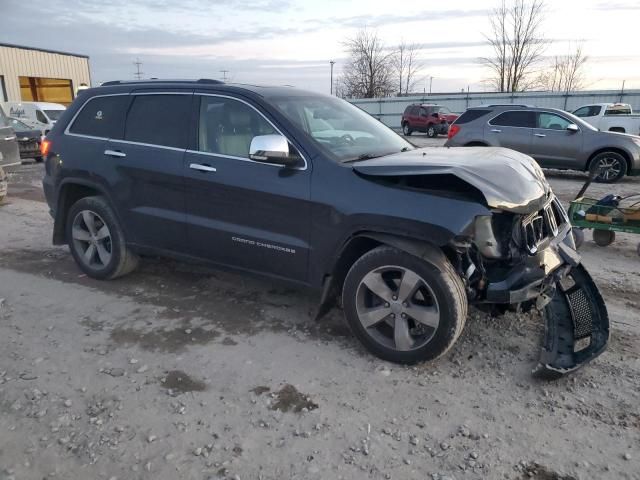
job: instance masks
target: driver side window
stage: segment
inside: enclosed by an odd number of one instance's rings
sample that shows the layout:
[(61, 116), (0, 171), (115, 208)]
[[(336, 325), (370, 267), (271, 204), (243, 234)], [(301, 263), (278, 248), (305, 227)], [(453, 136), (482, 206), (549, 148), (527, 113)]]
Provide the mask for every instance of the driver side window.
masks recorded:
[(538, 116), (538, 128), (557, 130), (566, 130), (571, 123), (571, 122), (564, 118), (556, 114), (540, 112)]
[(274, 134), (279, 134), (272, 125), (254, 109), (245, 103), (233, 99), (211, 96), (201, 96), (199, 119), (199, 151), (246, 159), (248, 159), (251, 141), (256, 136)]

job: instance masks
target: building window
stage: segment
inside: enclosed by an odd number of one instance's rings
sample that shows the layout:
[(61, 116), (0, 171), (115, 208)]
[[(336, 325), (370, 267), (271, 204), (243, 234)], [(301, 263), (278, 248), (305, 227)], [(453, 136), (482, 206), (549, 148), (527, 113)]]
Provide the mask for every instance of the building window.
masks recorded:
[(29, 77), (19, 76), (21, 95), (22, 101), (37, 101), (57, 103), (65, 105), (69, 105), (73, 99), (73, 94), (72, 81), (67, 79), (61, 79), (34, 77)]

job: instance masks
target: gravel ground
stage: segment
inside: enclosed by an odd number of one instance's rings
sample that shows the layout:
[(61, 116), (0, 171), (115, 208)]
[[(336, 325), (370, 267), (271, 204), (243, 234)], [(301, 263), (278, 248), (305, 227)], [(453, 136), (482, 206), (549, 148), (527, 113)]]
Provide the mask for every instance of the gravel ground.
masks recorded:
[[(43, 166), (33, 164), (10, 168), (10, 196), (0, 209), (0, 479), (365, 479), (639, 479), (640, 472), (640, 276), (635, 246), (640, 238), (622, 234), (610, 248), (598, 248), (588, 239), (583, 248), (584, 261), (605, 295), (613, 325), (609, 351), (576, 374), (553, 383), (536, 381), (529, 375), (538, 355), (542, 326), (537, 315), (511, 314), (493, 319), (473, 309), (462, 337), (449, 354), (436, 362), (407, 368), (383, 362), (366, 353), (349, 334), (338, 310), (317, 324), (311, 318), (317, 294), (268, 280), (221, 272), (165, 260), (146, 260), (133, 275), (111, 282), (96, 282), (80, 274), (66, 248), (50, 246), (52, 224), (39, 185)], [(547, 172), (555, 191), (566, 202), (580, 189), (584, 174)], [(614, 187), (594, 186), (593, 193), (640, 191), (640, 181), (628, 180)], [(417, 143), (443, 144), (414, 135), (410, 139)]]

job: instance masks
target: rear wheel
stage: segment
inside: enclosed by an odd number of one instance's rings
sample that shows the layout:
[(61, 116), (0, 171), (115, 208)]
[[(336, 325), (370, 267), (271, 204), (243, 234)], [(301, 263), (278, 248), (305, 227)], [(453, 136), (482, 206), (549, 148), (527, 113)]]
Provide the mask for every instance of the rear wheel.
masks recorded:
[(575, 228), (572, 228), (572, 232), (574, 239), (576, 250), (580, 248), (584, 242), (584, 232), (582, 229), (573, 227)]
[(131, 272), (137, 266), (138, 257), (127, 247), (123, 232), (114, 213), (106, 200), (100, 196), (81, 198), (71, 207), (67, 215), (66, 236), (72, 254), (80, 269), (90, 277), (98, 279), (113, 279)]
[(437, 133), (434, 125), (429, 125), (427, 129), (426, 133), (429, 138), (435, 138), (437, 135)]
[(413, 131), (412, 130), (407, 122), (406, 121), (403, 125), (403, 133), (405, 136), (409, 136), (411, 135)]
[(616, 152), (602, 152), (595, 157), (592, 161), (590, 168), (599, 170), (599, 172), (595, 178), (596, 182), (605, 183), (614, 183), (620, 180), (626, 174), (627, 168), (627, 164), (625, 158), (620, 154)]
[(593, 240), (598, 246), (605, 247), (611, 244), (615, 241), (615, 231), (602, 230), (594, 229), (593, 232)]
[(434, 359), (446, 353), (456, 341), (462, 331), (467, 315), (467, 298), (461, 281), (447, 260), (435, 265), (391, 247), (383, 246), (366, 253), (351, 267), (344, 284), (342, 297), (346, 319), (353, 333), (370, 352), (385, 360), (407, 364)]

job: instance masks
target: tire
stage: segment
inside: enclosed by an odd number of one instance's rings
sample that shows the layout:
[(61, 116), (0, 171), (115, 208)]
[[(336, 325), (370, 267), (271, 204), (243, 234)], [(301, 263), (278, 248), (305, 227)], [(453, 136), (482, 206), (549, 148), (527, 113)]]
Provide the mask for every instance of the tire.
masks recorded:
[[(445, 354), (453, 345), (461, 333), (466, 321), (468, 304), (464, 286), (446, 258), (435, 265), (391, 247), (381, 246), (368, 252), (355, 262), (347, 274), (343, 287), (342, 298), (346, 320), (353, 333), (370, 352), (384, 360), (404, 364), (408, 364), (435, 359)], [(380, 295), (373, 293), (369, 286), (373, 286)]]
[(599, 174), (595, 177), (595, 181), (599, 183), (615, 183), (625, 176), (627, 169), (627, 163), (625, 158), (620, 154), (616, 152), (602, 152), (594, 157), (590, 165), (590, 170), (594, 168), (600, 168), (602, 169)]
[(601, 247), (605, 247), (611, 244), (615, 241), (615, 232), (613, 231), (594, 229), (593, 232), (593, 240), (597, 245)]
[(113, 279), (127, 274), (134, 270), (138, 263), (138, 256), (127, 247), (123, 231), (112, 209), (104, 197), (100, 196), (83, 197), (72, 205), (67, 215), (66, 230), (66, 238), (75, 261), (83, 272), (91, 278), (100, 279)]
[(44, 160), (45, 159), (41, 156), (36, 156), (38, 157), (34, 157), (35, 162), (38, 163), (42, 163)]
[(427, 137), (432, 138), (433, 138), (437, 137), (437, 133), (434, 125), (429, 125), (426, 131)]
[(408, 136), (410, 136), (413, 132), (408, 123), (409, 122), (405, 122), (403, 125), (403, 135)]
[(572, 230), (574, 241), (576, 248), (576, 250), (581, 248), (580, 247), (583, 245), (584, 241), (584, 232), (583, 230), (579, 228), (573, 227)]
[(637, 246), (637, 252), (640, 257), (640, 242)]

